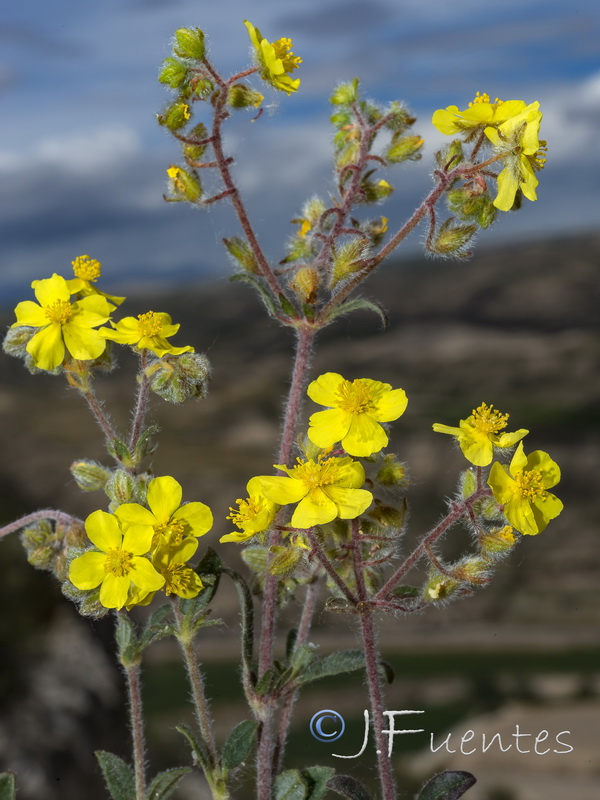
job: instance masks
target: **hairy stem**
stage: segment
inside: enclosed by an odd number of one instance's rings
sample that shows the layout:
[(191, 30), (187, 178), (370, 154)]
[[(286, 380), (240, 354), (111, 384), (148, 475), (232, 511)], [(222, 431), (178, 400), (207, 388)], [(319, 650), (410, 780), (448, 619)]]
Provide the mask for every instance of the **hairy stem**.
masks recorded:
[(123, 665), (127, 680), (130, 720), (132, 736), (135, 785), (135, 800), (145, 800), (146, 796), (145, 765), (145, 755), (142, 702), (141, 695), (140, 664), (132, 665)]
[(148, 350), (142, 349), (140, 355), (139, 380), (136, 402), (130, 436), (129, 448), (132, 452), (138, 441), (144, 425), (148, 404), (149, 386), (149, 382), (145, 371), (147, 366), (148, 356)]
[(370, 604), (364, 578), (358, 528), (358, 522), (353, 519), (353, 546), (354, 570), (360, 604), (360, 622), (371, 711), (371, 718), (375, 739), (379, 776), (382, 794), (382, 800), (395, 800), (396, 796), (395, 783), (390, 760), (387, 750), (382, 727), (384, 706), (383, 691), (378, 665), (379, 661), (373, 617), (373, 610)]
[(0, 528), (0, 539), (9, 534), (20, 530), (33, 523), (43, 520), (52, 520), (61, 525), (71, 526), (76, 524), (81, 525), (83, 524), (81, 520), (63, 512), (50, 509), (46, 509), (31, 513), (19, 519)]
[(105, 436), (108, 445), (114, 442), (118, 437), (108, 418), (104, 413), (100, 404), (92, 388), (89, 385), (86, 389), (80, 388), (79, 390), (86, 401), (95, 419)]

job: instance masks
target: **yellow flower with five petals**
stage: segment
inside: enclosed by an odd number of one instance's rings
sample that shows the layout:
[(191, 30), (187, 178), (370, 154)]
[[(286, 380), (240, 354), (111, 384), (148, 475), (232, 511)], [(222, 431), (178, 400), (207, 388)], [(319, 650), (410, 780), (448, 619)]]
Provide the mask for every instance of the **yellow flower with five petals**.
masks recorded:
[(406, 394), (402, 389), (393, 389), (389, 384), (367, 379), (346, 380), (339, 374), (330, 372), (322, 375), (310, 384), (307, 390), (308, 396), (317, 403), (329, 407), (326, 411), (317, 412), (310, 417), (308, 435), (310, 441), (321, 448), (329, 448), (338, 441), (349, 455), (366, 457), (378, 452), (388, 444), (388, 435), (379, 423), (395, 420), (403, 414), (408, 402)]
[(503, 506), (504, 513), (509, 523), (522, 534), (535, 535), (544, 530), (549, 522), (560, 514), (564, 504), (553, 494), (547, 491), (559, 482), (561, 474), (558, 466), (544, 451), (534, 451), (527, 457), (524, 451), (523, 444), (519, 443), (508, 468), (496, 462), (492, 466), (488, 480), (489, 485), (497, 502)]
[(82, 590), (91, 590), (100, 586), (99, 600), (104, 607), (120, 609), (126, 604), (131, 585), (145, 593), (160, 589), (165, 582), (164, 577), (158, 573), (148, 558), (143, 556), (151, 549), (152, 531), (146, 527), (132, 526), (124, 531), (118, 518), (114, 515), (98, 510), (89, 515), (85, 523), (88, 538), (97, 549), (83, 554), (72, 561), (69, 571), (69, 578), (75, 587)]
[(275, 465), (277, 469), (287, 473), (288, 477), (274, 476), (260, 476), (262, 491), (265, 497), (280, 505), (298, 503), (291, 519), (291, 526), (303, 529), (329, 522), (338, 517), (342, 519), (354, 519), (364, 512), (370, 505), (373, 499), (371, 492), (360, 488), (365, 482), (365, 472), (361, 464), (348, 457), (336, 457), (326, 458), (321, 457), (317, 459), (297, 460), (297, 464), (290, 468), (283, 465)]
[(261, 69), (260, 73), (262, 78), (276, 89), (290, 93), (296, 91), (300, 83), (300, 79), (292, 79), (290, 75), (302, 62), (301, 58), (291, 52), (292, 43), (289, 38), (282, 38), (272, 43), (263, 38), (258, 28), (246, 20), (244, 22)]
[(498, 411), (491, 405), (483, 403), (477, 408), (472, 410), (471, 415), (465, 420), (459, 420), (459, 428), (438, 423), (433, 424), (433, 431), (449, 434), (455, 436), (464, 455), (472, 463), (477, 466), (487, 466), (493, 461), (493, 447), (504, 448), (511, 447), (521, 440), (529, 432), (524, 428), (511, 433), (502, 431), (506, 427), (509, 416)]
[(94, 360), (102, 354), (106, 347), (106, 342), (96, 327), (108, 321), (112, 307), (105, 298), (98, 295), (84, 297), (72, 303), (70, 301), (71, 292), (65, 279), (55, 273), (51, 278), (32, 282), (37, 302), (31, 301), (20, 302), (15, 309), (17, 320), (11, 327), (26, 326), (40, 329), (28, 342), (26, 349), (32, 357), (36, 367), (45, 370), (52, 370), (63, 363), (67, 351), (73, 359), (82, 361)]
[(280, 506), (263, 495), (260, 477), (254, 477), (247, 484), (248, 499), (237, 499), (238, 510), (230, 508), (231, 514), (226, 517), (234, 523), (240, 530), (220, 537), (220, 542), (244, 542), (269, 528)]
[(180, 324), (173, 324), (169, 313), (149, 311), (136, 317), (125, 317), (117, 323), (113, 323), (114, 329), (106, 328), (100, 329), (100, 333), (104, 338), (123, 344), (129, 344), (139, 350), (146, 349), (150, 350), (160, 357), (167, 355), (177, 355), (188, 352), (194, 352), (194, 348), (190, 346), (180, 347), (174, 347), (166, 340), (176, 334), (180, 328)]

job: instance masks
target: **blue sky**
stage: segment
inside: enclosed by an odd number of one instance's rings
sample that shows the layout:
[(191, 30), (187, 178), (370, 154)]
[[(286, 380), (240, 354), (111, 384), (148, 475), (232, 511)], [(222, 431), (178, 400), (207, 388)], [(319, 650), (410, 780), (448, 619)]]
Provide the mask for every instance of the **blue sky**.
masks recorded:
[[(154, 122), (168, 95), (155, 79), (162, 59), (169, 55), (169, 39), (176, 27), (201, 26), (209, 36), (212, 59), (225, 74), (247, 66), (250, 48), (242, 19), (250, 18), (269, 39), (292, 36), (295, 52), (303, 57), (301, 90), (291, 97), (266, 91), (267, 113), (254, 123), (242, 112), (228, 125), (227, 144), (237, 161), (236, 173), (270, 257), (279, 260), (293, 218), (307, 195), (327, 192), (331, 175), (327, 97), (335, 83), (358, 75), (367, 94), (383, 102), (404, 99), (420, 118), (415, 128), (428, 142), (422, 162), (396, 168), (389, 177), (396, 189), (393, 201), (380, 210), (393, 220), (407, 214), (429, 188), (433, 154), (442, 137), (430, 125), (431, 112), (454, 102), (463, 108), (478, 90), (506, 99), (539, 100), (544, 114), (542, 134), (549, 142), (549, 159), (541, 178), (539, 200), (516, 214), (504, 215), (494, 228), (480, 237), (480, 246), (519, 237), (537, 237), (589, 230), (598, 224), (600, 96), (600, 8), (596, 0), (487, 0), (430, 1), (424, 0), (295, 0), (245, 0), (26, 0), (4, 7), (0, 15), (0, 102), (4, 121), (0, 130), (0, 291), (7, 301), (25, 294), (30, 280), (66, 270), (74, 256), (87, 252), (105, 263), (105, 277), (111, 285), (133, 283), (167, 285), (175, 278), (227, 274), (230, 268), (217, 240), (238, 232), (232, 213), (224, 207), (201, 213), (182, 204), (164, 204), (165, 168), (178, 157), (176, 143)], [(418, 247), (418, 235), (408, 247)]]

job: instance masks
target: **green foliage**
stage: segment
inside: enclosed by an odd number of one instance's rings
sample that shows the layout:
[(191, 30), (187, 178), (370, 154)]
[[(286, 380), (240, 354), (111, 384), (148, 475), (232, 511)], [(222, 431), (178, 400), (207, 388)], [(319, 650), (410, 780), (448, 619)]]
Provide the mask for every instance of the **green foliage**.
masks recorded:
[(359, 670), (364, 668), (364, 653), (360, 650), (348, 650), (336, 652), (315, 660), (296, 678), (298, 684), (303, 685), (322, 678)]
[(472, 774), (465, 771), (446, 771), (431, 778), (425, 785), (418, 796), (418, 800), (457, 800), (464, 795), (466, 791), (476, 783), (476, 779)]
[(300, 771), (296, 769), (291, 769), (279, 774), (275, 780), (275, 800), (305, 800), (308, 792), (308, 786)]
[(375, 800), (367, 791), (360, 782), (351, 776), (343, 775), (337, 775), (327, 781), (327, 788), (348, 800)]
[(14, 774), (9, 772), (0, 773), (0, 800), (16, 800), (16, 778)]
[(222, 763), (225, 770), (230, 771), (241, 765), (248, 757), (250, 753), (257, 734), (258, 726), (258, 722), (251, 720), (244, 720), (235, 727), (229, 736), (223, 749), (222, 758)]
[(96, 751), (95, 755), (99, 763), (108, 790), (112, 800), (132, 800), (136, 795), (135, 790), (134, 775), (131, 766), (116, 755), (106, 751)]
[(172, 795), (181, 779), (192, 772), (192, 769), (188, 767), (178, 767), (169, 769), (157, 774), (148, 788), (147, 793), (147, 800), (166, 800)]

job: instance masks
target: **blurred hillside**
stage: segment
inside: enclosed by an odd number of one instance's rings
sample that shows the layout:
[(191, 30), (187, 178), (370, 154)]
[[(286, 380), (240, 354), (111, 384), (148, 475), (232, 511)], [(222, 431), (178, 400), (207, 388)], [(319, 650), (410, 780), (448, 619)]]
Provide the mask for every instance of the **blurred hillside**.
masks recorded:
[[(432, 433), (432, 421), (455, 424), (484, 400), (511, 414), (510, 429), (528, 427), (527, 449), (545, 449), (562, 466), (563, 478), (556, 491), (565, 503), (565, 512), (540, 537), (525, 537), (512, 559), (500, 567), (491, 585), (472, 598), (410, 618), (382, 620), (382, 643), (390, 660), (410, 652), (542, 653), (534, 669), (563, 651), (571, 660), (556, 668), (577, 673), (585, 653), (597, 650), (600, 615), (597, 598), (600, 573), (598, 478), (600, 471), (600, 280), (600, 235), (480, 251), (467, 263), (420, 261), (388, 265), (369, 280), (364, 294), (387, 308), (390, 326), (382, 331), (375, 316), (359, 312), (332, 325), (322, 336), (311, 374), (336, 370), (349, 378), (370, 377), (404, 387), (409, 397), (408, 410), (392, 427), (392, 445), (412, 471), (410, 537), (414, 538), (437, 521), (465, 460), (449, 438)], [(157, 296), (130, 293), (123, 313), (136, 314), (150, 309), (167, 311), (183, 326), (175, 344), (192, 344), (211, 358), (214, 376), (207, 399), (174, 407), (154, 397), (150, 416), (162, 429), (152, 467), (155, 474), (172, 474), (184, 485), (184, 499), (200, 499), (214, 508), (215, 530), (203, 540), (215, 547), (221, 534), (230, 530), (225, 519), (229, 505), (244, 494), (248, 477), (271, 472), (279, 431), (282, 403), (287, 387), (293, 336), (267, 317), (250, 288), (222, 281)], [(75, 458), (92, 457), (109, 464), (100, 435), (79, 397), (59, 377), (28, 375), (20, 362), (3, 356), (0, 360), (0, 517), (7, 522), (36, 508), (51, 506), (82, 517), (106, 503), (103, 495), (79, 493), (67, 469)], [(59, 607), (59, 633), (64, 630), (65, 603), (51, 581), (28, 567), (16, 544), (2, 543), (2, 556), (11, 573), (9, 585), (0, 588), (0, 600), (8, 609), (19, 600), (14, 615), (4, 615), (0, 636), (15, 668), (53, 658), (51, 645), (38, 643), (50, 630)], [(206, 659), (220, 662), (238, 660), (236, 599), (224, 592), (215, 611), (227, 621), (227, 628), (208, 628), (203, 649)], [(98, 380), (98, 392), (118, 427), (127, 426), (135, 382), (126, 353), (122, 369)], [(316, 621), (315, 640), (325, 648), (355, 645), (351, 621), (321, 612)], [(15, 696), (28, 690), (5, 671), (0, 674), (0, 703), (13, 715)], [(425, 702), (433, 702), (419, 663), (402, 684), (408, 701), (422, 690)], [(223, 557), (238, 560), (236, 545), (221, 545)], [(170, 651), (156, 648), (156, 663), (170, 662)], [(455, 692), (448, 676), (440, 691), (446, 698)], [(27, 645), (14, 648), (17, 630)], [(486, 660), (475, 683), (491, 669)], [(109, 626), (94, 626), (109, 639)], [(599, 672), (586, 662), (585, 676)]]

